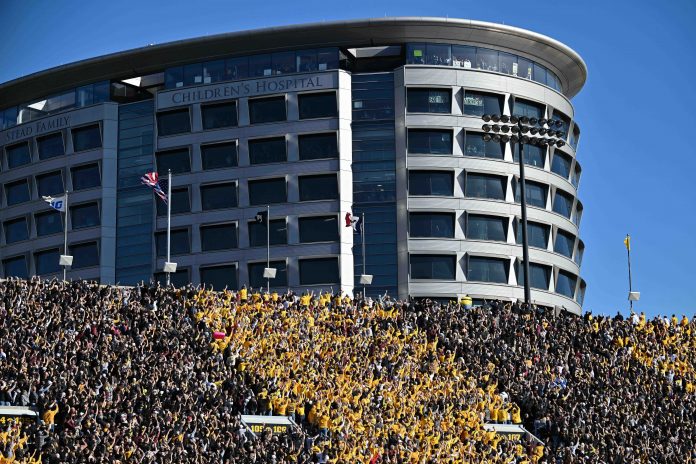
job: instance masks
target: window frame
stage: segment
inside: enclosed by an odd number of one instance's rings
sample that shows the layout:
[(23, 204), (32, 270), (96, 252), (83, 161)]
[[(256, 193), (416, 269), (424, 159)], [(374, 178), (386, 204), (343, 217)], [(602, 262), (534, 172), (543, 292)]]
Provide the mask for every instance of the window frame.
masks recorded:
[[(2, 233), (5, 245), (9, 245), (29, 240), (31, 238), (30, 223), (26, 215), (22, 215), (22, 216), (11, 218), (6, 219), (2, 221)], [(7, 232), (9, 226), (20, 223), (20, 222), (24, 222), (24, 231), (25, 233), (23, 237), (16, 240), (8, 241), (9, 234)]]
[[(270, 260), (270, 267), (276, 269), (276, 279), (270, 279), (270, 288), (280, 288), (288, 286), (288, 264), (287, 259)], [(247, 270), (248, 284), (250, 288), (261, 288), (266, 286), (266, 279), (262, 278), (262, 286), (254, 286), (254, 282), (252, 282), (252, 266), (261, 266), (265, 269), (267, 262), (265, 261), (251, 260), (247, 262)], [(284, 274), (285, 278), (284, 282), (274, 283), (274, 280), (277, 280), (279, 274)], [(284, 272), (282, 273), (278, 272), (279, 268), (276, 265), (280, 263), (284, 263)]]
[[(464, 198), (473, 198), (483, 200), (502, 201), (506, 201), (506, 196), (508, 180), (507, 176), (496, 174), (491, 174), (484, 172), (479, 172), (465, 171), (464, 188)], [(502, 190), (502, 198), (487, 196), (469, 195), (469, 187), (471, 184), (469, 179), (469, 175), (485, 177), (487, 182), (492, 181), (494, 177), (501, 182)], [(488, 192), (488, 187), (485, 188), (486, 192)]]
[(55, 264), (56, 268), (53, 270), (49, 270), (49, 272), (41, 272), (39, 268), (39, 257), (48, 253), (57, 252), (58, 258), (60, 257), (61, 253), (60, 247), (55, 247), (43, 248), (38, 250), (34, 250), (32, 253), (35, 275), (39, 276), (43, 276), (55, 274), (60, 273), (61, 267), (58, 263), (60, 259), (56, 259)]
[[(509, 270), (510, 263), (510, 259), (508, 258), (494, 256), (480, 255), (471, 255), (467, 254), (466, 279), (469, 282), (481, 282), (497, 284), (502, 285), (507, 285), (509, 281), (510, 275), (510, 268)], [(504, 263), (504, 268), (505, 278), (503, 281), (493, 280), (478, 280), (474, 279), (470, 276), (471, 268), (471, 263), (472, 259), (476, 260), (480, 259), (481, 260), (498, 261)], [(490, 271), (486, 273), (490, 275)]]
[[(279, 136), (264, 137), (248, 139), (247, 144), (249, 163), (250, 166), (284, 163), (288, 162), (288, 138), (284, 135)], [(268, 143), (279, 142), (283, 141), (284, 150), (283, 151), (283, 159), (267, 161), (255, 162), (252, 158), (252, 146), (257, 147), (265, 142)]]
[[(456, 254), (442, 253), (409, 253), (408, 258), (408, 277), (410, 281), (449, 281), (447, 282), (456, 281), (458, 261)], [(445, 258), (452, 261), (453, 267), (452, 265), (453, 275), (450, 277), (438, 277), (434, 276), (433, 267), (433, 261), (430, 262), (430, 270), (429, 277), (422, 277), (418, 276), (414, 277), (413, 272), (414, 257)]]
[[(229, 221), (225, 222), (220, 222), (199, 224), (199, 232), (200, 248), (202, 253), (226, 251), (239, 249), (239, 228), (238, 221)], [(230, 226), (234, 227), (234, 246), (230, 247), (210, 248), (205, 246), (204, 234), (204, 230), (208, 230), (216, 228), (221, 229)]]
[[(340, 224), (339, 217), (334, 214), (328, 214), (326, 215), (312, 215), (298, 216), (298, 238), (300, 244), (325, 243), (332, 243), (340, 241)], [(303, 228), (302, 226), (303, 220), (311, 220), (313, 219), (330, 219), (335, 221), (335, 237), (332, 237), (326, 240), (303, 240), (302, 234)]]
[[(223, 169), (227, 169), (232, 168), (239, 167), (239, 139), (234, 139), (230, 141), (223, 141), (208, 143), (200, 143), (199, 148), (201, 163), (201, 171), (209, 171)], [(228, 166), (212, 167), (205, 167), (206, 165), (204, 153), (204, 150), (210, 147), (217, 147), (226, 146), (234, 146), (235, 150), (234, 163)]]
[[(239, 266), (238, 262), (235, 261), (231, 262), (208, 264), (203, 264), (199, 266), (199, 278), (201, 285), (212, 288), (216, 291), (222, 291), (223, 289), (219, 288), (215, 289), (214, 285), (204, 282), (203, 275), (205, 271), (225, 268), (229, 267), (234, 268), (234, 279), (236, 282), (236, 288), (232, 288), (232, 290), (236, 290), (240, 288), (239, 281)], [(228, 284), (223, 288), (229, 288), (229, 284)]]
[[(298, 161), (311, 161), (315, 160), (336, 159), (340, 158), (340, 146), (339, 133), (336, 131), (328, 131), (326, 132), (322, 132), (314, 133), (316, 132), (298, 134), (297, 137), (298, 157)], [(302, 140), (310, 139), (313, 137), (318, 138), (322, 136), (327, 136), (332, 135), (336, 143), (335, 145), (336, 151), (335, 155), (327, 156), (314, 157), (310, 158), (303, 157), (302, 150)]]
[(183, 171), (176, 170), (172, 170), (172, 175), (188, 174), (192, 172), (192, 147), (189, 145), (181, 147), (175, 147), (159, 150), (154, 151), (154, 155), (155, 167), (156, 171), (162, 176), (166, 176), (169, 172), (165, 168), (166, 166), (160, 168), (159, 157), (161, 155), (165, 155), (175, 153), (182, 153), (186, 150), (188, 161), (188, 169)]
[[(339, 284), (341, 280), (340, 267), (340, 256), (331, 255), (329, 256), (316, 256), (306, 257), (298, 259), (298, 269), (299, 285), (302, 286), (329, 285), (334, 284)], [(312, 261), (312, 262), (321, 261), (328, 261), (330, 260), (335, 260), (336, 264), (336, 280), (331, 280), (312, 282), (303, 281), (303, 277), (302, 266), (305, 263)]]
[[(210, 211), (219, 211), (224, 209), (237, 208), (239, 207), (239, 181), (235, 179), (230, 181), (225, 180), (225, 181), (212, 182), (208, 183), (203, 183), (198, 186), (200, 196), (201, 208), (201, 212)], [(231, 206), (225, 206), (218, 208), (205, 208), (204, 203), (204, 197), (203, 190), (208, 187), (215, 186), (223, 185), (227, 185), (231, 183), (234, 187), (235, 193), (235, 204)]]
[[(452, 156), (454, 151), (455, 136), (452, 128), (440, 128), (434, 127), (430, 128), (408, 127), (406, 129), (407, 155), (414, 155), (439, 156)], [(430, 133), (428, 140), (429, 151), (412, 151), (411, 146), (414, 144), (411, 141), (411, 134), (415, 134), (417, 133)], [(432, 136), (437, 133), (443, 134), (447, 133), (450, 137), (448, 152), (443, 152), (433, 151), (433, 147), (431, 142)]]
[[(282, 176), (278, 177), (271, 177), (251, 178), (247, 179), (247, 189), (249, 204), (250, 207), (257, 207), (266, 205), (271, 204), (283, 204), (288, 202), (288, 181), (287, 176)], [(251, 188), (251, 184), (257, 185), (257, 183), (262, 182), (278, 181), (278, 180), (282, 179), (284, 183), (285, 188), (284, 201), (278, 202), (267, 202), (265, 201), (256, 203), (252, 201)], [(299, 185), (299, 179), (298, 182)]]
[[(9, 207), (25, 203), (32, 201), (31, 180), (27, 177), (23, 177), (3, 184), (5, 204)], [(10, 197), (8, 193), (8, 187), (9, 187), (21, 184), (21, 183), (25, 183), (27, 194), (27, 198), (21, 201), (10, 203)]]
[[(101, 206), (99, 200), (90, 200), (92, 201), (87, 201), (76, 204), (69, 204), (70, 212), (70, 230), (76, 230), (87, 229), (95, 227), (101, 227)], [(74, 209), (87, 206), (90, 205), (96, 205), (97, 209), (98, 217), (98, 223), (96, 224), (85, 226), (75, 227), (74, 220)]]
[[(192, 114), (190, 106), (181, 107), (159, 111), (155, 111), (155, 126), (156, 130), (157, 138), (162, 137), (170, 137), (183, 134), (188, 134), (192, 132)], [(184, 111), (187, 113), (188, 119), (188, 130), (178, 132), (162, 134), (162, 131), (160, 125), (160, 116), (178, 113), (183, 113)]]
[[(34, 175), (34, 182), (36, 189), (38, 197), (61, 195), (65, 193), (66, 189), (66, 178), (65, 173), (63, 169), (58, 169), (58, 170), (43, 172), (39, 174)], [(45, 179), (50, 176), (55, 176), (57, 173), (60, 177), (60, 180), (62, 188), (62, 191), (51, 192), (41, 193), (40, 180)]]
[[(64, 216), (59, 211), (51, 209), (46, 211), (37, 211), (33, 213), (34, 218), (33, 219), (37, 237), (45, 237), (64, 232)], [(58, 217), (60, 225), (59, 229), (56, 231), (44, 234), (39, 233), (39, 218), (44, 217), (48, 217), (49, 215), (53, 215)]]
[[(456, 237), (457, 217), (456, 212), (448, 211), (408, 211), (408, 234), (409, 238), (423, 238), (427, 239), (431, 238), (440, 239), (452, 239)], [(427, 217), (430, 216), (437, 216), (442, 217), (447, 216), (451, 221), (451, 235), (437, 235), (432, 233), (432, 218), (429, 222), (429, 226), (431, 231), (430, 235), (414, 235), (413, 230), (413, 225), (412, 221), (414, 217)]]
[[(480, 240), (489, 242), (506, 243), (509, 235), (509, 220), (507, 216), (500, 216), (500, 215), (472, 212), (467, 211), (465, 223), (465, 236), (467, 240)], [(503, 238), (499, 240), (494, 238), (490, 238), (489, 223), (486, 223), (486, 237), (484, 238), (474, 236), (470, 232), (470, 227), (472, 224), (472, 217), (477, 218), (484, 218), (491, 221), (493, 220), (500, 221), (503, 226)]]
[[(456, 181), (455, 174), (453, 170), (422, 169), (408, 169), (408, 196), (423, 196), (448, 197), (446, 198), (453, 197), (454, 193), (454, 186)], [(412, 193), (412, 189), (411, 186), (413, 182), (411, 178), (412, 173), (428, 173), (429, 176), (434, 173), (438, 173), (439, 174), (443, 173), (448, 175), (451, 181), (450, 185), (451, 189), (451, 193), (446, 195), (440, 194), (432, 194)], [(429, 178), (429, 189), (432, 193), (432, 179)]]
[[(247, 224), (248, 242), (249, 248), (257, 248), (266, 246), (265, 233), (260, 242), (256, 244), (252, 244), (252, 236), (256, 237), (256, 235), (252, 233), (252, 225), (254, 225), (265, 228), (266, 222), (264, 221), (260, 223), (254, 220), (248, 220)], [(283, 216), (283, 217), (269, 219), (270, 225), (273, 225), (274, 221), (283, 223), (283, 229), (278, 230), (285, 230), (284, 237), (284, 241), (275, 244), (271, 239), (269, 246), (284, 246), (288, 245), (288, 222), (287, 217)], [(269, 238), (273, 238), (274, 234), (270, 234)], [(275, 229), (271, 228), (271, 232)]]
[[(63, 130), (59, 130), (59, 131), (41, 135), (36, 137), (35, 141), (37, 150), (37, 157), (39, 161), (42, 161), (66, 155), (66, 146), (64, 134)], [(48, 139), (56, 136), (60, 136), (62, 149), (62, 154), (52, 155), (45, 158), (41, 156), (41, 141)]]
[(75, 266), (73, 260), (73, 264), (70, 269), (86, 269), (90, 268), (99, 267), (101, 264), (100, 258), (101, 258), (100, 252), (101, 252), (99, 240), (87, 240), (89, 241), (84, 241), (73, 243), (68, 244), (69, 255), (74, 256), (73, 249), (76, 245), (78, 247), (92, 244), (96, 245), (97, 257), (97, 263), (85, 266)]
[[(325, 201), (333, 201), (340, 200), (340, 189), (337, 172), (332, 172), (330, 173), (315, 173), (304, 175), (299, 175), (297, 183), (298, 183), (298, 198), (300, 202)], [(334, 179), (336, 188), (336, 198), (328, 198), (324, 197), (320, 198), (304, 198), (303, 191), (307, 189), (306, 185), (303, 190), (303, 180), (321, 178), (332, 178)]]
[[(154, 230), (154, 250), (156, 259), (166, 259), (166, 241), (167, 230)], [(174, 251), (174, 247), (170, 245), (172, 249), (170, 251), (172, 256), (180, 256), (187, 255), (192, 253), (192, 240), (191, 227), (187, 224), (186, 226), (178, 227), (171, 229), (171, 237), (173, 238), (175, 233), (185, 232), (187, 238), (188, 250), (183, 252)], [(163, 253), (159, 254), (159, 247), (158, 237), (162, 237), (163, 242), (162, 249)]]
[[(102, 183), (101, 161), (94, 161), (93, 162), (89, 162), (70, 166), (70, 185), (73, 191), (80, 191), (92, 189), (101, 188)], [(75, 184), (74, 180), (75, 178), (74, 173), (76, 169), (81, 169), (96, 165), (99, 175), (99, 181), (98, 185), (79, 189), (75, 188)]]
[[(410, 86), (406, 88), (406, 112), (410, 114), (452, 114), (453, 98), (452, 87), (426, 87)], [(412, 92), (428, 92), (428, 111), (415, 111), (409, 108), (411, 102), (413, 97), (408, 95)], [(449, 97), (449, 108), (445, 111), (433, 111), (433, 105), (445, 105), (443, 104), (433, 103), (429, 102), (432, 91), (448, 93)]]
[[(101, 122), (97, 121), (96, 123), (92, 122), (82, 125), (74, 127), (70, 127), (71, 141), (73, 145), (73, 153), (81, 153), (93, 150), (103, 149), (104, 138), (103, 129)], [(99, 132), (100, 142), (99, 146), (78, 150), (75, 145), (75, 131), (84, 130), (91, 127), (97, 127)]]
[[(5, 155), (6, 165), (8, 170), (16, 169), (25, 166), (29, 165), (33, 162), (32, 149), (30, 141), (31, 139), (26, 140), (4, 146), (3, 149)], [(27, 150), (28, 157), (28, 161), (25, 163), (18, 164), (11, 166), (10, 163), (10, 155), (9, 150), (22, 146), (22, 145), (26, 146)]]
[[(200, 108), (201, 120), (201, 130), (205, 132), (206, 131), (225, 129), (231, 128), (239, 126), (239, 103), (237, 99), (232, 100), (217, 101), (208, 103), (201, 104)], [(226, 125), (211, 127), (206, 127), (206, 115), (205, 111), (208, 109), (217, 107), (220, 108), (234, 104), (234, 124), (230, 125)]]
[[(325, 90), (309, 92), (298, 93), (297, 96), (298, 114), (298, 118), (300, 121), (313, 120), (323, 119), (338, 118), (339, 114), (338, 92), (334, 89), (331, 90)], [(315, 115), (302, 117), (302, 101), (303, 97), (310, 97), (319, 95), (323, 94), (333, 94), (335, 106), (335, 114), (325, 115), (321, 115), (317, 116)]]
[[(247, 104), (249, 117), (249, 125), (268, 124), (284, 122), (288, 122), (288, 99), (286, 93), (281, 95), (267, 96), (250, 98), (247, 100)], [(284, 108), (284, 117), (281, 119), (277, 119), (265, 121), (254, 121), (252, 111), (252, 105), (257, 102), (262, 101), (280, 100), (281, 99), (283, 100)]]

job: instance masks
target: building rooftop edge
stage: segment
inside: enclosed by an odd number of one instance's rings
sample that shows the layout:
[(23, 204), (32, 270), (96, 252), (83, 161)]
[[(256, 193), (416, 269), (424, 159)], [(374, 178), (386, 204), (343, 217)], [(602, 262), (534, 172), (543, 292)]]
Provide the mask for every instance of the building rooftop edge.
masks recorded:
[[(480, 43), (516, 51), (534, 58), (559, 74), (567, 97), (571, 98), (580, 91), (587, 79), (587, 66), (578, 53), (563, 43), (542, 34), (513, 26), (475, 20), (435, 17), (386, 17), (306, 23), (244, 30), (179, 40), (136, 48), (85, 59), (35, 72), (0, 84), (0, 97), (3, 107), (21, 103), (72, 87), (107, 79), (125, 78), (150, 73), (172, 66), (207, 58), (268, 52), (286, 49), (344, 46), (364, 46), (423, 41), (427, 42)], [(329, 31), (331, 39), (327, 41), (324, 34)]]

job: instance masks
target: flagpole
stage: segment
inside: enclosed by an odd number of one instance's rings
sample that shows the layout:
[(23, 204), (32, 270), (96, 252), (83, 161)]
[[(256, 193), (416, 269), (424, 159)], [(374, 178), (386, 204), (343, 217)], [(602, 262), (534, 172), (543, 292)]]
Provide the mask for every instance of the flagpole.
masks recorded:
[[(361, 231), (362, 253), (362, 264), (363, 270), (362, 274), (365, 275), (366, 273), (366, 257), (365, 234), (365, 217), (364, 212), (361, 215)], [(363, 284), (363, 299), (366, 299), (366, 291), (365, 284)]]
[[(65, 212), (64, 235), (64, 255), (68, 255), (67, 245), (68, 241), (67, 237), (69, 209), (68, 204), (68, 191), (66, 188), (65, 193)], [(67, 279), (67, 266), (63, 266), (63, 281), (65, 282)]]
[[(168, 171), (168, 182), (167, 205), (167, 257), (166, 261), (168, 264), (171, 260), (170, 255), (171, 217), (171, 204), (172, 200), (171, 191), (171, 168)], [(170, 284), (170, 272), (166, 272), (166, 285), (169, 286)]]
[(625, 240), (627, 244), (628, 244), (626, 248), (627, 248), (628, 270), (629, 286), (629, 293), (630, 309), (632, 313), (633, 311), (633, 301), (630, 297), (630, 295), (632, 291), (632, 278), (631, 271), (630, 248), (630, 236), (628, 233)]
[[(270, 268), (270, 205), (267, 205), (266, 217), (267, 235), (267, 264), (266, 268)], [(270, 277), (267, 277), (267, 293), (271, 294), (270, 293)]]

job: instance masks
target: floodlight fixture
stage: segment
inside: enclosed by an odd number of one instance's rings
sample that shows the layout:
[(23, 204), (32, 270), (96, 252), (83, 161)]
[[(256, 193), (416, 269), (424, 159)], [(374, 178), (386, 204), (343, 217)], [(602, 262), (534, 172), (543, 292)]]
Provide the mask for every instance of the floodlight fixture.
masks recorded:
[(491, 130), (491, 126), (487, 124), (484, 124), (482, 127), (483, 131), (486, 132), (490, 132)]
[(491, 120), (491, 116), (488, 114), (484, 114), (482, 117), (483, 121), (488, 122)]
[(486, 143), (487, 142), (491, 140), (492, 140), (492, 136), (489, 134), (487, 133), (483, 135), (483, 139)]
[(501, 115), (501, 121), (504, 123), (508, 123), (510, 121), (510, 117), (507, 115)]
[(497, 121), (498, 123), (501, 119), (500, 115), (496, 114), (493, 114), (491, 117), (492, 120), (497, 123)]
[(530, 117), (529, 123), (532, 125), (536, 125), (538, 123), (538, 119), (534, 117), (532, 117), (531, 119)]
[(492, 127), (493, 131), (495, 132), (499, 132), (501, 130), (501, 126), (497, 124), (494, 124)]

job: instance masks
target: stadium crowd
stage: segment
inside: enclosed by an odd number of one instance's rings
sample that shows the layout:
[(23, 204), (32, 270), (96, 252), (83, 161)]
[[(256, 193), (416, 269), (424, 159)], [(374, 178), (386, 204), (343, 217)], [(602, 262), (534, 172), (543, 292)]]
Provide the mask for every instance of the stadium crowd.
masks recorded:
[[(7, 280), (0, 283), (0, 405), (32, 406), (40, 410), (41, 420), (28, 431), (9, 423), (0, 430), (0, 463), (339, 463), (517, 463), (696, 463), (696, 325), (685, 317), (647, 319), (641, 315), (613, 318), (559, 314), (498, 301), (472, 308), (426, 301), (396, 302), (386, 296), (375, 301), (353, 301), (343, 294), (264, 294), (248, 290), (215, 292), (190, 286), (178, 289), (150, 285), (131, 288), (103, 287), (85, 282)], [(302, 426), (288, 434), (248, 434), (240, 421), (240, 413), (289, 415)], [(522, 423), (543, 441), (543, 445), (528, 437), (512, 440), (482, 427), (487, 422)]]

